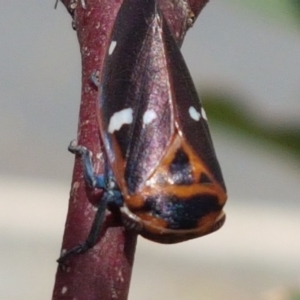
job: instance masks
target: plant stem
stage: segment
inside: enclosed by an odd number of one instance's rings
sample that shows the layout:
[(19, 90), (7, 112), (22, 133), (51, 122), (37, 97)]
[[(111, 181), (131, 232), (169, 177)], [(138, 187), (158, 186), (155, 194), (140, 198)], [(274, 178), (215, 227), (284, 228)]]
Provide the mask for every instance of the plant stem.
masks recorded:
[[(53, 300), (69, 299), (86, 300), (94, 300), (98, 299), (107, 300), (113, 299), (126, 300), (128, 296), (129, 287), (137, 237), (136, 233), (132, 231), (126, 231), (120, 222), (111, 213), (106, 219), (101, 237), (97, 245), (82, 255), (73, 255), (68, 261), (68, 265), (64, 268), (58, 268), (53, 293)], [(62, 0), (64, 4), (73, 17), (78, 37), (82, 61), (82, 98), (80, 108), (77, 143), (83, 145), (94, 153), (93, 160), (96, 173), (103, 174), (103, 166), (102, 143), (100, 139), (97, 117), (98, 90), (91, 80), (91, 75), (102, 70), (105, 54), (109, 41), (109, 37), (119, 8), (123, 0), (79, 0), (76, 8), (72, 7), (74, 0)], [(76, 158), (73, 175), (68, 212), (62, 246), (63, 249), (70, 249), (86, 239), (95, 215), (95, 206), (101, 197), (101, 191), (95, 192), (86, 185), (83, 178), (83, 172), (80, 158)], [(177, 41), (180, 46), (187, 30), (183, 18), (186, 17), (181, 10), (180, 1), (178, 7), (169, 4), (174, 0), (158, 0), (172, 32), (182, 32)], [(196, 16), (208, 1), (187, 0)], [(83, 8), (82, 3), (86, 3), (86, 8)]]

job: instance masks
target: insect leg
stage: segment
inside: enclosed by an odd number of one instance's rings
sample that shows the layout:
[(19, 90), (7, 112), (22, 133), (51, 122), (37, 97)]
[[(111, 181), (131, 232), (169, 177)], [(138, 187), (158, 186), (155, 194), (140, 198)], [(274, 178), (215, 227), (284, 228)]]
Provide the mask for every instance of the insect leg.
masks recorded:
[(112, 204), (112, 205), (120, 207), (123, 203), (122, 196), (120, 192), (116, 187), (113, 178), (108, 177), (106, 181), (104, 175), (95, 175), (93, 166), (91, 158), (93, 153), (83, 146), (79, 146), (76, 141), (72, 141), (67, 149), (72, 153), (80, 155), (83, 163), (84, 173), (84, 177), (86, 181), (91, 187), (104, 189), (104, 192), (99, 204), (93, 223), (86, 241), (80, 244), (65, 252), (61, 255), (57, 261), (61, 266), (69, 256), (73, 254), (81, 254), (85, 252), (94, 246), (97, 242), (104, 222), (105, 214), (108, 205)]
[(88, 236), (85, 242), (77, 246), (75, 251), (73, 252), (76, 253), (83, 253), (94, 246), (97, 242), (104, 222), (106, 207), (111, 203), (116, 204), (120, 201), (122, 201), (121, 198), (121, 194), (117, 192), (113, 191), (106, 191), (103, 195), (100, 202), (91, 228)]
[(86, 241), (61, 254), (61, 255), (57, 261), (59, 264), (63, 264), (68, 257), (73, 254), (81, 254), (85, 252), (96, 244), (103, 224), (107, 205), (107, 193), (105, 193), (99, 203), (98, 209), (93, 222), (91, 229), (87, 238)]
[(102, 199), (99, 203), (98, 209), (96, 214), (90, 231), (86, 241), (61, 254), (61, 255), (57, 261), (60, 265), (63, 265), (65, 261), (70, 255), (77, 254), (82, 254), (91, 248), (97, 243), (104, 221), (107, 205), (111, 203), (115, 205), (122, 205), (122, 197), (120, 192), (116, 191), (106, 191), (103, 195)]
[(81, 156), (83, 166), (84, 170), (84, 176), (85, 180), (91, 187), (96, 188), (105, 189), (106, 187), (104, 176), (103, 174), (99, 175), (100, 174), (95, 174), (91, 158), (92, 158), (92, 152), (87, 149), (86, 147), (78, 145), (76, 140), (73, 140), (70, 144), (68, 148), (68, 149), (71, 153), (78, 154)]

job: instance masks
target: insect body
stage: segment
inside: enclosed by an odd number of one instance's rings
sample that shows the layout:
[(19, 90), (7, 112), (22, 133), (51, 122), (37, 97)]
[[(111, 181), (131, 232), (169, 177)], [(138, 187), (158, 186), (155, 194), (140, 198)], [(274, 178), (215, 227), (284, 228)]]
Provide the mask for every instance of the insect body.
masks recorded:
[(205, 113), (196, 92), (195, 88), (180, 51), (158, 7), (157, 0), (132, 0), (123, 2), (113, 31), (104, 69), (100, 89), (100, 100), (99, 119), (101, 136), (104, 142), (108, 162), (124, 200), (121, 210), (125, 223), (141, 229), (141, 234), (148, 239), (163, 243), (174, 243), (207, 234), (219, 228), (226, 219), (222, 209), (227, 197), (223, 179), (210, 136)]
[[(144, 237), (160, 243), (176, 243), (207, 234), (220, 228), (226, 219), (222, 209), (227, 198), (225, 186), (209, 132), (206, 116), (187, 68), (180, 51), (155, 0), (125, 0), (120, 9), (114, 28), (99, 84), (100, 100), (98, 113), (100, 133), (103, 141), (108, 173), (98, 177), (93, 174), (89, 152), (83, 147), (71, 146), (70, 151), (81, 153), (84, 162), (86, 177), (93, 185), (107, 190), (102, 203), (116, 203), (120, 210), (125, 227), (136, 230)], [(97, 212), (103, 219), (103, 211)]]

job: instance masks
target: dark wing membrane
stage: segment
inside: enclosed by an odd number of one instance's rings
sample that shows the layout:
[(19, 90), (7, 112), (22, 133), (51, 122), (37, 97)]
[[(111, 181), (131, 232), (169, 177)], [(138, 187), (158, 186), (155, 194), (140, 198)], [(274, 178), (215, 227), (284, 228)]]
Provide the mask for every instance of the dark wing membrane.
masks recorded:
[(219, 164), (215, 152), (209, 130), (206, 118), (205, 113), (202, 109), (202, 105), (199, 98), (187, 67), (181, 53), (172, 36), (166, 22), (164, 22), (163, 30), (164, 34), (164, 42), (168, 59), (168, 66), (170, 77), (172, 91), (175, 110), (175, 116), (179, 129), (188, 142), (210, 170), (216, 179), (225, 189), (225, 185)]
[[(161, 20), (157, 12), (156, 1), (152, 0), (125, 0), (120, 10), (112, 36), (112, 41), (117, 42), (113, 54), (108, 54), (103, 73), (100, 106), (101, 130), (107, 152), (111, 162), (112, 168), (125, 159), (124, 176), (129, 192), (134, 193), (144, 184), (162, 158), (174, 132), (173, 117), (173, 112), (168, 74), (162, 36)], [(132, 119), (123, 122), (117, 113), (126, 110), (127, 117), (132, 113)], [(117, 123), (116, 129), (112, 131), (111, 123)], [(122, 154), (118, 156), (110, 155), (111, 152)]]

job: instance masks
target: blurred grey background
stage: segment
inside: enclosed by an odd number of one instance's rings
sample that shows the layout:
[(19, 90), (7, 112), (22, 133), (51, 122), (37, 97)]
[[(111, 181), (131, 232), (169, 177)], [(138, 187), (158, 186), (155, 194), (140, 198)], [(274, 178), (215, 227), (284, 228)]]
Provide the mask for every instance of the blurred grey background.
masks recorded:
[[(183, 48), (183, 52), (195, 83), (205, 104), (216, 149), (228, 188), (229, 199), (226, 207), (227, 221), (224, 227), (218, 232), (203, 238), (173, 246), (160, 245), (139, 239), (130, 295), (130, 299), (185, 299), (192, 300), (247, 299), (278, 300), (299, 299), (300, 275), (300, 241), (299, 237), (300, 215), (300, 83), (300, 6), (297, 0), (211, 0), (187, 35)], [(0, 299), (50, 299), (63, 232), (74, 157), (67, 152), (67, 145), (76, 135), (81, 83), (80, 56), (75, 32), (71, 29), (71, 19), (62, 4), (54, 11), (54, 1), (16, 1), (2, 1), (0, 12), (0, 194)]]

